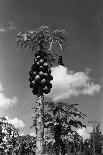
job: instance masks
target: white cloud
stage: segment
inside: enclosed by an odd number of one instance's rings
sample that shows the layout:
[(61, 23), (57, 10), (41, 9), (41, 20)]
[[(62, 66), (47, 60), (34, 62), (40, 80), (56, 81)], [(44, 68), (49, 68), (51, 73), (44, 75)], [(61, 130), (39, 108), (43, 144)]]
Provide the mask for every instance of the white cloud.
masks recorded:
[(91, 126), (87, 126), (89, 127), (85, 127), (87, 128), (85, 129), (87, 133), (92, 133), (93, 131), (93, 127)]
[(5, 96), (4, 91), (3, 93), (4, 89), (2, 85), (2, 83), (0, 83), (0, 108), (5, 108), (6, 109), (13, 106), (17, 103), (17, 97), (13, 96), (15, 97), (10, 98)]
[(29, 133), (30, 136), (36, 137), (36, 133), (34, 132)]
[(0, 93), (0, 108), (5, 108), (6, 109), (10, 107), (11, 107), (17, 103), (17, 98), (16, 97), (10, 98), (6, 97), (3, 93)]
[(24, 133), (21, 133), (20, 136), (24, 136)]
[(98, 84), (94, 84), (89, 76), (89, 74), (88, 70), (85, 72), (80, 72), (68, 71), (68, 69), (66, 67), (62, 66), (58, 65), (60, 66), (54, 67), (51, 68), (52, 72), (53, 80), (51, 81), (52, 85), (52, 87), (51, 92), (46, 96), (51, 97), (52, 97), (54, 101), (56, 101), (62, 99), (70, 98), (72, 96), (79, 96), (80, 94), (85, 95), (94, 95), (94, 94), (99, 92), (101, 88), (102, 87)]
[(91, 126), (89, 127), (84, 128), (84, 127), (77, 130), (78, 134), (83, 138), (83, 143), (86, 139), (90, 139), (90, 133), (94, 132), (93, 131), (93, 128)]
[(7, 115), (6, 118), (8, 122), (9, 123), (13, 125), (14, 125), (15, 128), (24, 128), (25, 126), (24, 122), (21, 120), (20, 120), (17, 118), (10, 119)]
[(5, 33), (7, 31), (4, 27), (0, 26), (0, 33)]
[(11, 20), (10, 22), (9, 20), (8, 25), (7, 27), (0, 26), (0, 33), (4, 33), (8, 31), (16, 30), (17, 29), (13, 22)]

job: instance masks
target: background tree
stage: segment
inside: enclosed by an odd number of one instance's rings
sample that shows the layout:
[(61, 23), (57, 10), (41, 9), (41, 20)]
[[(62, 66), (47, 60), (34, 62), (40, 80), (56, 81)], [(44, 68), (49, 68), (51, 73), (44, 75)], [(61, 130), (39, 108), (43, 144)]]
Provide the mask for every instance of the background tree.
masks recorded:
[(36, 144), (36, 154), (38, 155), (43, 154), (43, 113), (43, 104), (44, 94), (49, 94), (52, 87), (52, 84), (49, 82), (54, 79), (53, 78), (51, 75), (51, 71), (50, 68), (55, 61), (55, 57), (51, 50), (54, 43), (58, 43), (62, 50), (64, 39), (63, 35), (64, 31), (62, 30), (53, 30), (51, 29), (47, 26), (41, 26), (41, 27), (35, 30), (31, 30), (27, 32), (23, 33), (21, 33), (21, 32), (17, 34), (17, 46), (19, 46), (24, 49), (27, 48), (31, 48), (33, 52), (34, 51), (35, 47), (39, 47), (38, 51), (35, 54), (34, 64), (33, 64), (29, 73), (30, 77), (29, 79), (30, 83), (30, 88), (33, 88), (33, 91), (32, 91), (34, 95), (37, 95), (37, 111), (36, 128), (37, 139)]
[(3, 155), (3, 152), (5, 154), (6, 153), (10, 154), (8, 153), (12, 154), (14, 150), (15, 145), (17, 137), (19, 136), (18, 129), (15, 128), (12, 124), (8, 123), (7, 119), (5, 117), (1, 117), (3, 118), (0, 118), (0, 149)]
[(100, 129), (100, 123), (98, 123), (96, 127), (95, 134), (95, 141), (96, 153), (100, 153), (101, 155), (102, 151), (103, 139), (103, 135)]
[(92, 133), (91, 132), (91, 137), (89, 141), (88, 139), (89, 152), (91, 152), (91, 155), (93, 154), (93, 140), (95, 144), (95, 153), (101, 155), (103, 154), (102, 152), (103, 148), (102, 145), (103, 147), (103, 135), (100, 129), (100, 124), (99, 121), (95, 127), (95, 131), (94, 129)]

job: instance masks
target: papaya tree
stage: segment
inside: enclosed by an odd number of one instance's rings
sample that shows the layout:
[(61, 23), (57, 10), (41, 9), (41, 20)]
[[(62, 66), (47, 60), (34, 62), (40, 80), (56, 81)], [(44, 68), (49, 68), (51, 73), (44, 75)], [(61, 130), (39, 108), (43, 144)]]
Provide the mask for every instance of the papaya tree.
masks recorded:
[[(80, 112), (76, 107), (79, 104), (71, 104), (60, 102), (56, 102), (58, 103), (43, 101), (44, 103), (44, 127), (48, 129), (48, 128), (50, 129), (50, 133), (46, 140), (45, 141), (45, 142), (49, 149), (50, 148), (56, 152), (56, 155), (59, 155), (60, 151), (62, 155), (65, 155), (66, 153), (66, 149), (67, 147), (70, 143), (71, 141), (72, 146), (72, 150), (75, 151), (79, 150), (79, 147), (81, 138), (78, 134), (74, 129), (78, 128), (82, 128), (84, 126), (81, 121), (80, 119), (85, 117), (86, 115)], [(35, 127), (36, 125), (36, 119), (35, 117), (33, 124)], [(54, 138), (55, 142), (53, 144), (52, 142)], [(51, 138), (52, 140), (52, 141), (50, 140)]]
[(43, 106), (44, 94), (49, 94), (52, 87), (52, 84), (49, 82), (54, 79), (53, 78), (51, 74), (51, 70), (50, 68), (55, 60), (55, 54), (53, 54), (52, 49), (54, 43), (58, 43), (62, 50), (63, 44), (63, 43), (65, 40), (63, 34), (64, 34), (64, 30), (60, 30), (56, 29), (54, 30), (50, 28), (47, 26), (40, 26), (42, 27), (35, 29), (37, 30), (31, 30), (27, 32), (21, 33), (20, 31), (17, 35), (17, 47), (19, 47), (23, 49), (30, 48), (34, 53), (34, 49), (35, 51), (37, 46), (38, 50), (38, 51), (35, 52), (35, 55), (34, 62), (29, 72), (30, 78), (29, 77), (30, 84), (30, 88), (34, 89), (32, 90), (33, 94), (37, 96), (37, 109), (36, 130), (37, 137), (36, 144), (36, 155), (40, 155), (43, 154), (43, 134), (44, 130), (43, 121)]

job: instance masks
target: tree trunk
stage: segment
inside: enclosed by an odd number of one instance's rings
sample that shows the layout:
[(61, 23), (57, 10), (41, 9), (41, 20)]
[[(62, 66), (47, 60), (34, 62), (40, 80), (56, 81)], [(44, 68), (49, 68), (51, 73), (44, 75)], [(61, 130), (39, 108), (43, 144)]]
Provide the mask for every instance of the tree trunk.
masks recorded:
[(36, 143), (36, 155), (43, 155), (43, 147), (44, 139), (43, 138), (44, 132), (43, 117), (43, 101), (42, 103), (43, 99), (43, 95), (38, 95), (37, 100), (37, 105), (38, 103), (37, 108), (37, 114), (38, 118), (37, 116), (36, 132), (37, 136)]

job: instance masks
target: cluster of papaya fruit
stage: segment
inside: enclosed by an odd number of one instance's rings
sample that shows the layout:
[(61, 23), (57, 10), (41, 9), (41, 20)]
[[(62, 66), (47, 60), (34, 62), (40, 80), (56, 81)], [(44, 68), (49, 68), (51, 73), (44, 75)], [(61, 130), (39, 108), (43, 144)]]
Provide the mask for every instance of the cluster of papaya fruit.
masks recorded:
[(34, 62), (32, 66), (30, 71), (29, 72), (29, 76), (30, 88), (33, 88), (33, 91), (32, 91), (34, 95), (37, 95), (39, 90), (40, 91), (42, 92), (42, 94), (46, 94), (50, 93), (51, 87), (52, 89), (52, 84), (49, 82), (54, 79), (53, 78), (51, 74), (51, 71), (48, 64), (47, 59), (43, 54), (43, 51), (40, 51), (39, 49), (39, 51), (35, 53), (35, 57)]

